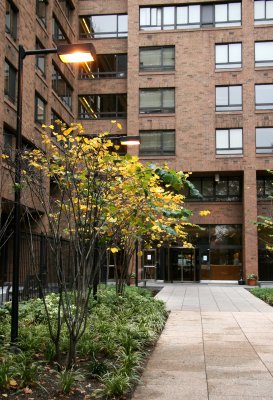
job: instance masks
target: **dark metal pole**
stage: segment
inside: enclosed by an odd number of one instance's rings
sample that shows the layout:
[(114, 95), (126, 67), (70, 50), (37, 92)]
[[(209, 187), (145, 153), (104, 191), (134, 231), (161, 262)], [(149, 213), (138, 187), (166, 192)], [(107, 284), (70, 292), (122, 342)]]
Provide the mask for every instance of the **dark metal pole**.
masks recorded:
[(135, 245), (136, 257), (136, 261), (135, 268), (136, 272), (135, 281), (135, 286), (138, 287), (138, 276), (139, 270), (138, 265), (139, 267), (138, 258), (138, 241), (137, 239)]
[(25, 52), (23, 46), (19, 45), (18, 73), (17, 100), (17, 115), (16, 138), (15, 163), (15, 176), (14, 199), (14, 217), (13, 215), (14, 223), (13, 248), (13, 271), (12, 294), (11, 324), (11, 343), (16, 343), (18, 336), (18, 317), (19, 295), (19, 279), (20, 257), (20, 244), (21, 234), (20, 230), (21, 202), (21, 163), (22, 141), (22, 102), (23, 80), (23, 60), (25, 56)]

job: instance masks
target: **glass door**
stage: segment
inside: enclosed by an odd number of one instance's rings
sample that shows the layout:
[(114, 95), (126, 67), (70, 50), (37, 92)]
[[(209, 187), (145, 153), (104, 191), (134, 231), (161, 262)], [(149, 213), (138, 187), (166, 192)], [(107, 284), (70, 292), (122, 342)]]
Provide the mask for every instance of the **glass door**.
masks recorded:
[(170, 275), (171, 281), (191, 282), (196, 280), (196, 276), (195, 253), (195, 249), (177, 248), (170, 248), (170, 255), (169, 259), (170, 267)]

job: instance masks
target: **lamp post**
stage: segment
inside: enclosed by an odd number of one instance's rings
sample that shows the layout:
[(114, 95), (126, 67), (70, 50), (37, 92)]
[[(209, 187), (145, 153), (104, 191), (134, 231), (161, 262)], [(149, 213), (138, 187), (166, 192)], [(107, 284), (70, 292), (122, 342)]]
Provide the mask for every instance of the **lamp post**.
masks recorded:
[(20, 227), (21, 205), (21, 163), (22, 141), (22, 125), (23, 83), (23, 62), (26, 56), (30, 55), (49, 54), (57, 54), (63, 63), (90, 62), (95, 61), (95, 49), (93, 45), (85, 42), (85, 44), (72, 44), (58, 46), (57, 48), (43, 49), (25, 50), (23, 46), (19, 44), (18, 73), (17, 109), (16, 136), (15, 169), (14, 202), (13, 220), (14, 220), (13, 253), (13, 269), (12, 292), (11, 328), (11, 343), (16, 343), (18, 336), (18, 323), (19, 315), (18, 311), (19, 305), (19, 281), (20, 259), (20, 248), (21, 232)]

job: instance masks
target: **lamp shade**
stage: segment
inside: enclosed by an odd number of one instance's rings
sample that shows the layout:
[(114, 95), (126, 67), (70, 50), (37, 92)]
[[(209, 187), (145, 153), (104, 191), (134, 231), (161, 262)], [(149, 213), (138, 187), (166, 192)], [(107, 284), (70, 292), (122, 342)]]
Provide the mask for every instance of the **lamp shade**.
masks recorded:
[(121, 145), (132, 146), (140, 145), (140, 137), (138, 136), (122, 136), (124, 137), (120, 137), (120, 141)]
[(95, 60), (96, 54), (93, 44), (89, 43), (86, 43), (82, 44), (75, 44), (61, 45), (57, 47), (57, 53), (60, 59), (63, 63), (72, 63), (87, 62), (91, 62)]

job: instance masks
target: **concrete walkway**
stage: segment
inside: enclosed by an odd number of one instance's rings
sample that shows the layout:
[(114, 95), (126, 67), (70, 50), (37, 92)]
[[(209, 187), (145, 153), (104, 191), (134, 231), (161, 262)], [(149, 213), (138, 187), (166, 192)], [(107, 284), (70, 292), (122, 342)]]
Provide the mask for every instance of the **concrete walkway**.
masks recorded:
[(192, 284), (194, 285), (168, 285), (164, 287), (157, 297), (165, 301), (168, 308), (171, 312), (165, 328), (150, 358), (133, 397), (134, 400), (221, 400), (262, 400), (273, 399), (273, 309), (252, 295), (241, 286), (233, 286)]

